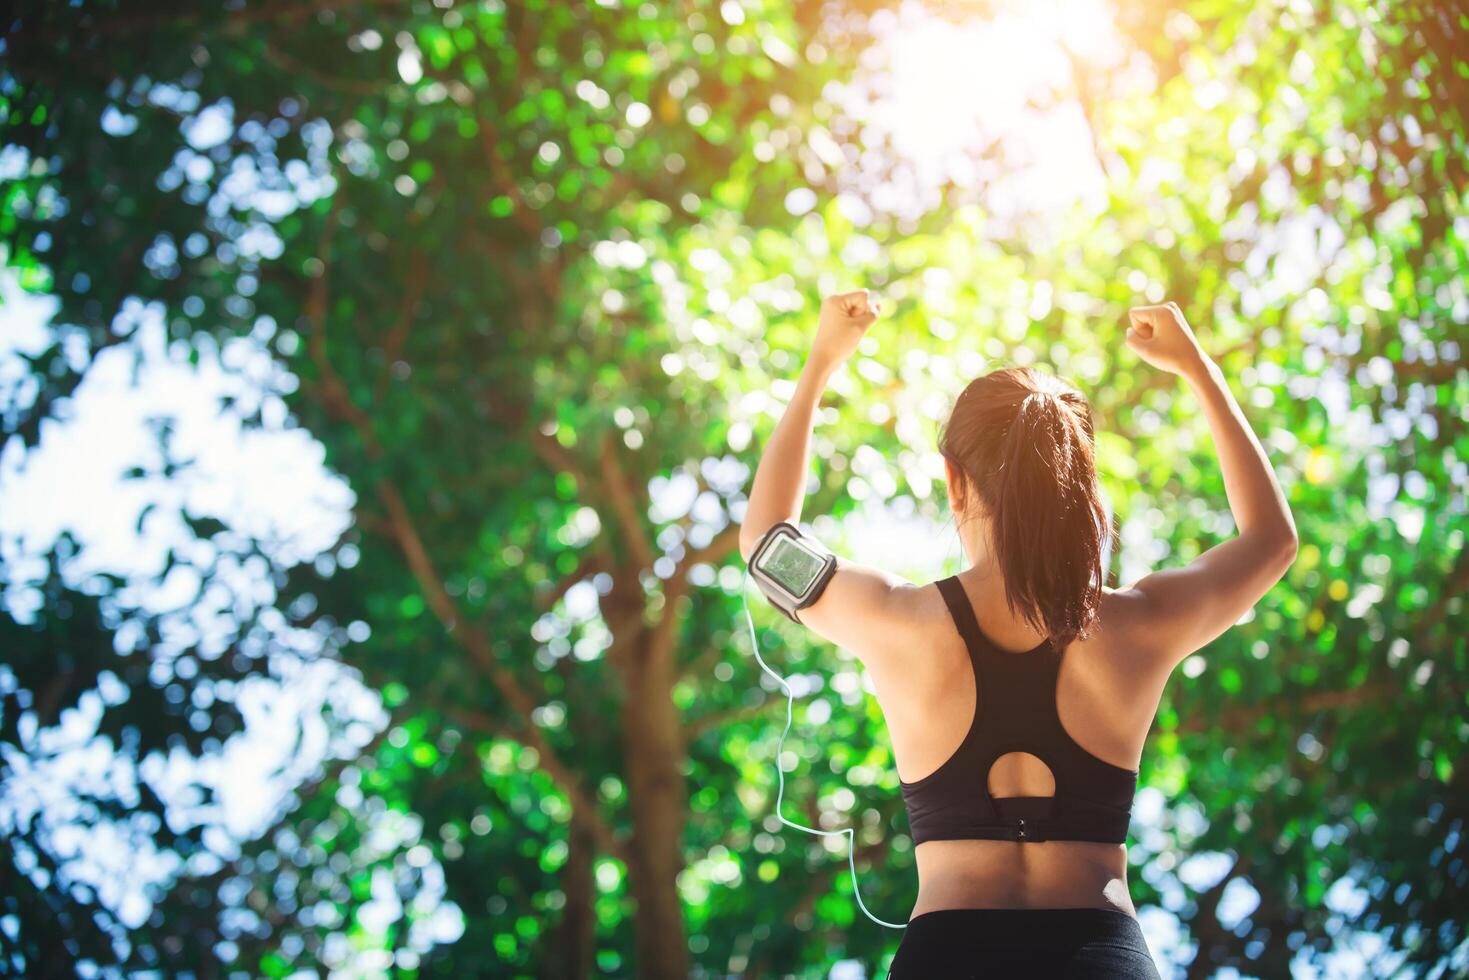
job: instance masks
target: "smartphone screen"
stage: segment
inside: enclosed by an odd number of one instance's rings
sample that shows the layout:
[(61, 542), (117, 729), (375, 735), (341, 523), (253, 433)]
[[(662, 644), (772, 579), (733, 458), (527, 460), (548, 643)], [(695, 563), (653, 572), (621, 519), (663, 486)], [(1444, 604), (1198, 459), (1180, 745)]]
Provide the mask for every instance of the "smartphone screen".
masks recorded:
[(778, 537), (760, 561), (760, 569), (793, 596), (802, 597), (819, 574), (824, 564), (822, 558), (802, 547), (790, 537)]

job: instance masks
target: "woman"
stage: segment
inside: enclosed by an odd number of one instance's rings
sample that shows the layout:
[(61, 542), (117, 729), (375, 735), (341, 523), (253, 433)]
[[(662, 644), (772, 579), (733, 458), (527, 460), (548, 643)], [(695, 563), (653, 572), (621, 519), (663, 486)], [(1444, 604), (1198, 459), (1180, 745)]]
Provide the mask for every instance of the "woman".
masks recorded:
[[(889, 728), (916, 849), (919, 891), (889, 977), (1157, 977), (1128, 890), (1125, 839), (1143, 746), (1165, 684), (1176, 665), (1236, 623), (1285, 573), (1297, 552), (1295, 525), (1270, 465), (1217, 366), (1201, 349), (1177, 305), (1171, 304), (1133, 308), (1125, 342), (1145, 363), (1182, 377), (1197, 399), (1211, 428), (1238, 533), (1181, 568), (1159, 570), (1115, 591), (1105, 586), (1102, 556), (1110, 528), (1099, 499), (1090, 408), (1084, 396), (1051, 375), (1022, 367), (999, 370), (972, 381), (958, 398), (941, 440), (949, 500), (969, 566), (949, 580), (918, 586), (844, 558), (799, 621), (817, 634), (859, 656), (869, 674)], [(828, 298), (822, 306), (816, 338), (789, 405), (760, 460), (741, 532), (741, 552), (747, 561), (768, 528), (801, 519), (813, 415), (826, 383), (878, 317), (877, 305), (864, 290)]]

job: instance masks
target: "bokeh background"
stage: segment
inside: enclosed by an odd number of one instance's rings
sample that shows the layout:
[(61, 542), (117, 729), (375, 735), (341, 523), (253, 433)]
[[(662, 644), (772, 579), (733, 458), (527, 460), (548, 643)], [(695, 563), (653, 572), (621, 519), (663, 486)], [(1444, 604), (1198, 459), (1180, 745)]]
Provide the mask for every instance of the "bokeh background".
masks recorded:
[[(806, 515), (832, 547), (925, 582), (959, 567), (933, 437), (960, 387), (993, 365), (1027, 363), (1069, 376), (1093, 398), (1105, 487), (1122, 532), (1108, 559), (1110, 585), (1189, 559), (1233, 531), (1208, 432), (1182, 384), (1139, 363), (1120, 342), (1129, 305), (1175, 299), (1225, 372), (1278, 469), (1303, 540), (1295, 567), (1238, 626), (1178, 668), (1147, 746), (1130, 845), (1133, 896), (1164, 977), (1454, 976), (1469, 972), (1466, 484), (1469, 480), (1468, 14), (1458, 0), (1016, 0), (721, 0), (235, 0), (217, 3), (18, 0), (0, 19), (0, 972), (27, 976), (882, 977), (899, 937), (855, 911), (844, 842), (783, 831), (772, 815), (783, 697), (757, 669), (743, 625), (735, 533), (758, 452), (791, 390), (824, 291), (869, 285), (890, 311), (835, 382), (820, 415)], [(917, 890), (912, 849), (882, 719), (856, 662), (752, 603), (762, 651), (801, 693), (785, 755), (788, 815), (826, 828), (853, 827), (864, 900), (881, 918), (905, 919)]]

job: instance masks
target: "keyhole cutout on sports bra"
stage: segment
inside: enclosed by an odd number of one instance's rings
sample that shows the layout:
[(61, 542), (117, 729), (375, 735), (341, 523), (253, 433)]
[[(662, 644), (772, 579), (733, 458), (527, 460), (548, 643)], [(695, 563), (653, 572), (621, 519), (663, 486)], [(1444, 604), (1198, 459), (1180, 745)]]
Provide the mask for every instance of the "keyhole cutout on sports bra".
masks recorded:
[(997, 757), (987, 776), (988, 793), (994, 798), (1015, 797), (1049, 797), (1055, 795), (1055, 781), (1053, 771), (1038, 757), (1031, 753), (1019, 751), (1013, 751)]

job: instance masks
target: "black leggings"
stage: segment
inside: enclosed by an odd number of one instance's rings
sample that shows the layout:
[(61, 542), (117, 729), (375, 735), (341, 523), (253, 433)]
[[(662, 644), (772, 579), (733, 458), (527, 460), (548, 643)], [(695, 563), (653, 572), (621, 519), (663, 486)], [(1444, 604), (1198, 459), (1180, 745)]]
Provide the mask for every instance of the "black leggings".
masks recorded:
[(1037, 909), (950, 909), (925, 912), (910, 920), (887, 975), (890, 980), (970, 980), (974, 978), (1046, 977), (1109, 980), (1161, 980), (1136, 918), (1116, 909), (1088, 908), (1041, 908)]

